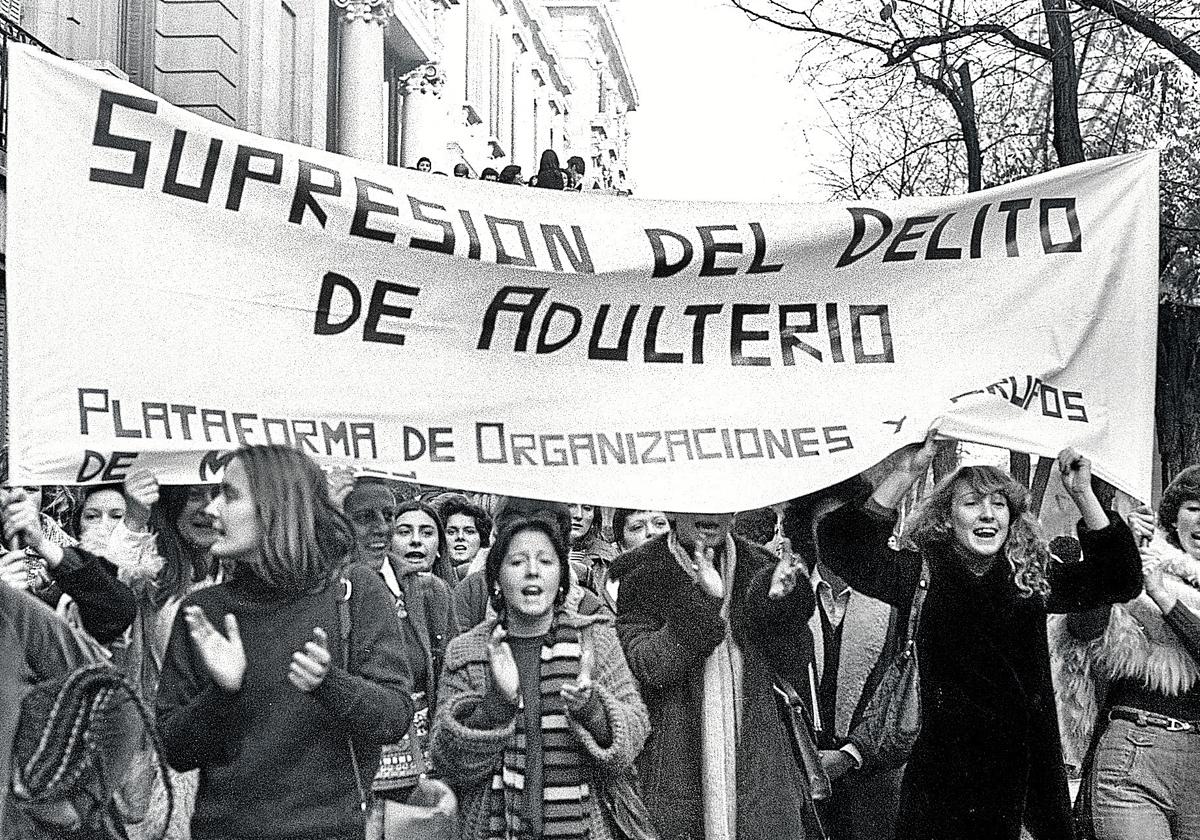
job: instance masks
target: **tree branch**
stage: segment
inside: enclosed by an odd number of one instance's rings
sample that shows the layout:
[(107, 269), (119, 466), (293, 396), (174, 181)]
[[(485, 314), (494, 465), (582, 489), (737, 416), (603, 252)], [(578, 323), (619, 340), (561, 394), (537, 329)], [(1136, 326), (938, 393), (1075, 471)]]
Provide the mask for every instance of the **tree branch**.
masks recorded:
[(894, 45), (888, 52), (886, 64), (892, 65), (907, 59), (921, 48), (937, 44), (942, 44), (962, 38), (980, 34), (1000, 36), (1021, 50), (1048, 60), (1052, 59), (1052, 53), (1049, 48), (1022, 38), (1014, 33), (1009, 27), (999, 24), (976, 23), (964, 26), (958, 29), (904, 40), (903, 45)]
[(1144, 14), (1116, 0), (1074, 0), (1076, 5), (1097, 10), (1110, 15), (1173, 54), (1195, 74), (1200, 77), (1200, 52)]

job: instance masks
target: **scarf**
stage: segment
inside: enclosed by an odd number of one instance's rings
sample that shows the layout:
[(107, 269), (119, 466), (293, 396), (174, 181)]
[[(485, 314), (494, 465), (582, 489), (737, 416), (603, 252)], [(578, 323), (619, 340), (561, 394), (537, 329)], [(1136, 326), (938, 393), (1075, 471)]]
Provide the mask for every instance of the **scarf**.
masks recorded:
[[(721, 573), (724, 592), (720, 610), (721, 615), (726, 621), (726, 636), (705, 661), (701, 682), (701, 707), (704, 711), (701, 730), (701, 776), (706, 840), (735, 840), (737, 825), (737, 773), (736, 758), (743, 694), (742, 688), (743, 668), (742, 655), (732, 637), (728, 624), (737, 559), (735, 543), (731, 535), (727, 535)], [(688, 575), (694, 580), (693, 560), (682, 547), (673, 531), (668, 535), (668, 545), (674, 557)]]
[[(540, 656), (541, 731), (543, 744), (542, 795), (543, 835), (548, 837), (583, 840), (589, 836), (590, 790), (587, 780), (587, 770), (579, 743), (570, 728), (568, 713), (560, 692), (563, 685), (576, 679), (580, 669), (582, 630), (565, 625), (556, 619), (544, 641)], [(530, 835), (524, 819), (525, 759), (526, 732), (523, 698), (515, 719), (515, 730), (504, 751), (501, 764), (491, 781), (492, 794), (489, 798), (488, 840), (520, 840)]]

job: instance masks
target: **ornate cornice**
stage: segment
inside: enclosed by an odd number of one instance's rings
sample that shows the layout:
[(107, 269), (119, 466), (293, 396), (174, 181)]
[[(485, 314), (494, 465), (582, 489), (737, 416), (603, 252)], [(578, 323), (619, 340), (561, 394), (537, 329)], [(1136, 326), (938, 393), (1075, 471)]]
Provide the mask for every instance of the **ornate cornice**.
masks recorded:
[(351, 22), (359, 21), (369, 23), (375, 23), (386, 26), (393, 13), (393, 0), (332, 0), (333, 4), (344, 11), (344, 22)]
[(437, 62), (432, 62), (420, 66), (403, 76), (401, 80), (405, 96), (415, 93), (428, 94), (439, 96), (446, 81)]

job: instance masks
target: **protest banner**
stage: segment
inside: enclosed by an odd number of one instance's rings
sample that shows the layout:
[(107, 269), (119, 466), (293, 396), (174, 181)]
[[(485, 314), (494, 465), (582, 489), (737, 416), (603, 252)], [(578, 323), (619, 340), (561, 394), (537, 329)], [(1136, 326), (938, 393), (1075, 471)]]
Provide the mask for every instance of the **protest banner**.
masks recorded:
[(683, 203), (531, 190), (403, 170), (257, 136), (205, 120), (127, 83), (17, 45), (11, 55), (8, 243), (12, 476), (17, 483), (113, 481), (144, 465), (172, 483), (210, 480), (240, 443), (286, 442), (326, 462), (347, 461), (445, 487), (671, 510), (722, 511), (776, 502), (854, 475), (935, 427), (946, 436), (1050, 456), (1072, 444), (1095, 460), (1097, 474), (1138, 498), (1148, 499), (1153, 428), (1157, 282), (1157, 158), (1150, 152), (1095, 161), (971, 195), (849, 205)]

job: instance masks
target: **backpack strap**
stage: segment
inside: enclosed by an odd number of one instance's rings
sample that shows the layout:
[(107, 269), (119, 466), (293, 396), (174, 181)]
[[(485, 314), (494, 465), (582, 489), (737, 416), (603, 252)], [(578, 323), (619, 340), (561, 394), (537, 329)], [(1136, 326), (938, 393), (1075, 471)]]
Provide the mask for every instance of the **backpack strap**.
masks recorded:
[[(342, 657), (342, 667), (350, 672), (350, 639), (352, 620), (350, 603), (353, 592), (353, 583), (346, 577), (342, 575), (339, 579), (339, 589), (337, 606), (340, 644)], [(347, 739), (361, 810), (365, 813), (369, 808), (369, 797), (362, 776), (353, 737), (348, 735)]]
[(342, 665), (348, 672), (350, 669), (350, 636), (352, 621), (350, 610), (350, 602), (353, 592), (353, 586), (351, 581), (344, 576), (339, 579), (341, 590), (338, 605), (339, 633), (342, 657)]

